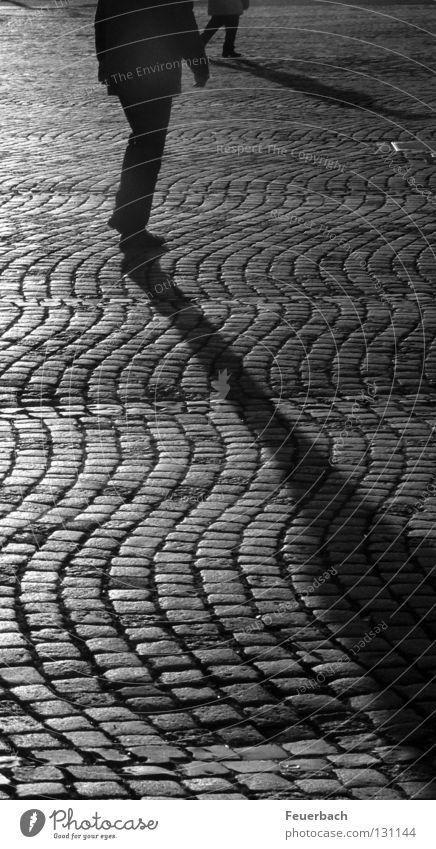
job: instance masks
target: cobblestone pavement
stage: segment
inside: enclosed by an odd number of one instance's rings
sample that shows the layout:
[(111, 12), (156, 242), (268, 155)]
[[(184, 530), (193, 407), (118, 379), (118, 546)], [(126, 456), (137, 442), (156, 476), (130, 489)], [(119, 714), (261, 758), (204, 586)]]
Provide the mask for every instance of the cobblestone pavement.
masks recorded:
[[(238, 44), (247, 58), (239, 64), (219, 59), (219, 41), (212, 42), (213, 77), (206, 91), (193, 88), (189, 71), (175, 109), (153, 217), (154, 230), (167, 233), (169, 250), (161, 257), (123, 266), (115, 235), (108, 227), (127, 131), (118, 104), (97, 86), (92, 41), (92, 2), (0, 3), (2, 51), (1, 98), (1, 536), (0, 797), (248, 799), (279, 798), (434, 798), (432, 746), (435, 701), (434, 528), (436, 509), (434, 230), (435, 203), (433, 49), (434, 2), (369, 2), (351, 5), (310, 1), (254, 6), (245, 17)], [(391, 142), (408, 142), (410, 150), (396, 151)]]

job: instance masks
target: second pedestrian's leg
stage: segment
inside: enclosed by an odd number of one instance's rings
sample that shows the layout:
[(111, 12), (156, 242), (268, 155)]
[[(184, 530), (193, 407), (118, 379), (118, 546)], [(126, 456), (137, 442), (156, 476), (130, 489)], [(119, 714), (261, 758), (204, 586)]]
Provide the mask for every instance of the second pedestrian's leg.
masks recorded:
[(206, 45), (213, 37), (221, 26), (224, 26), (224, 16), (212, 16), (207, 25), (201, 37), (204, 45)]
[(226, 17), (225, 28), (226, 32), (222, 55), (225, 57), (237, 57), (241, 55), (235, 51), (235, 43), (239, 22), (239, 15), (230, 15)]

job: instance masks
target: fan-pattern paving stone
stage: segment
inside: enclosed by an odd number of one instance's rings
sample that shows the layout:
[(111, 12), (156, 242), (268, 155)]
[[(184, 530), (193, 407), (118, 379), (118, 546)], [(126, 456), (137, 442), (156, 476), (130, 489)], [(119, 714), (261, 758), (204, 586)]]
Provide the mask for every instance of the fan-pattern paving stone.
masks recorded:
[[(212, 78), (206, 91), (195, 90), (187, 73), (184, 93), (176, 102), (153, 214), (154, 228), (168, 233), (168, 253), (124, 265), (108, 223), (127, 133), (118, 104), (98, 87), (93, 52), (92, 5), (75, 0), (67, 5), (29, 3), (0, 5), (2, 62), (0, 376), (0, 574), (0, 758), (2, 798), (153, 798), (214, 799), (291, 798), (435, 798), (428, 738), (435, 706), (434, 587), (436, 314), (434, 302), (434, 171), (430, 76), (434, 3), (365, 2), (365, 8), (296, 2), (254, 6), (243, 18), (239, 39), (246, 58), (238, 64), (219, 58), (218, 40), (211, 45)], [(424, 141), (427, 150), (393, 155), (390, 141)]]

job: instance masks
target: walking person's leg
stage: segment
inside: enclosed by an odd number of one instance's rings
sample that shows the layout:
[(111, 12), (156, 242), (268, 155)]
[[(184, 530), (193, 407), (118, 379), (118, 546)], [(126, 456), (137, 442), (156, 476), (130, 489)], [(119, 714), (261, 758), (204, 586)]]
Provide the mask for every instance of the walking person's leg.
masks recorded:
[(201, 36), (204, 45), (206, 45), (213, 37), (216, 33), (220, 27), (225, 25), (224, 21), (226, 16), (213, 15), (210, 19), (204, 31)]
[(121, 95), (120, 100), (132, 131), (127, 145), (122, 168), (120, 186), (117, 194), (115, 212), (112, 221), (114, 225), (124, 239), (143, 234), (149, 221), (155, 187), (161, 167), (172, 103), (171, 97), (140, 103), (136, 103)]
[(222, 55), (229, 57), (242, 55), (235, 51), (235, 43), (239, 22), (239, 15), (230, 15), (226, 17), (225, 28), (226, 32)]

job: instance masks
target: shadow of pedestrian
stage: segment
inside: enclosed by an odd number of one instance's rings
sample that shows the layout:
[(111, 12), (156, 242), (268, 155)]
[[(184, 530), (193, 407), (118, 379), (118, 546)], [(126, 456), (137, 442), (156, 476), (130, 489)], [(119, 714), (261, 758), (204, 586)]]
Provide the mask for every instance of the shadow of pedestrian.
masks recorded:
[(387, 106), (364, 91), (350, 88), (341, 88), (337, 86), (329, 85), (314, 77), (270, 68), (253, 60), (239, 58), (237, 61), (211, 60), (212, 64), (227, 68), (234, 71), (242, 71), (252, 75), (286, 87), (305, 95), (325, 101), (333, 101), (335, 106), (346, 108), (351, 107), (356, 107), (380, 114), (390, 115), (404, 120), (409, 119), (427, 120), (430, 113), (407, 112), (402, 109), (397, 109)]
[[(429, 785), (421, 798), (433, 798), (434, 748), (432, 736), (436, 696), (434, 680), (436, 623), (434, 570), (435, 550), (433, 542), (410, 530), (406, 516), (386, 513), (377, 483), (389, 466), (389, 458), (377, 465), (368, 451), (353, 471), (343, 471), (329, 459), (328, 445), (308, 437), (305, 426), (313, 421), (305, 409), (274, 397), (204, 313), (202, 306), (185, 296), (154, 260), (139, 262), (136, 256), (125, 258), (124, 270), (142, 289), (158, 314), (165, 316), (209, 376), (225, 370), (231, 375), (230, 388), (221, 410), (238, 417), (258, 445), (274, 478), (271, 489), (287, 501), (289, 508), (285, 530), (276, 551), (276, 563), (293, 591), (294, 602), (262, 620), (264, 631), (275, 636), (276, 644), (287, 653), (282, 675), (268, 682), (283, 697), (276, 718), (270, 718), (267, 738), (282, 742), (299, 738), (297, 730), (308, 722), (321, 738), (334, 739), (350, 750), (367, 751), (371, 745), (386, 753), (393, 744), (398, 762), (413, 761), (413, 774)], [(407, 782), (412, 766), (398, 768), (399, 779)], [(234, 630), (250, 630), (254, 625), (243, 618)], [(172, 378), (180, 400), (181, 374)]]

